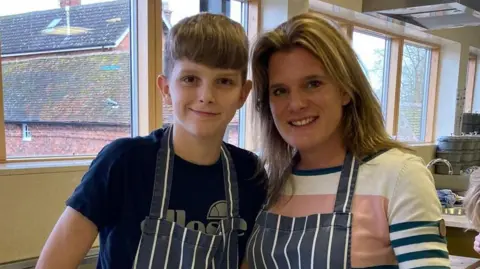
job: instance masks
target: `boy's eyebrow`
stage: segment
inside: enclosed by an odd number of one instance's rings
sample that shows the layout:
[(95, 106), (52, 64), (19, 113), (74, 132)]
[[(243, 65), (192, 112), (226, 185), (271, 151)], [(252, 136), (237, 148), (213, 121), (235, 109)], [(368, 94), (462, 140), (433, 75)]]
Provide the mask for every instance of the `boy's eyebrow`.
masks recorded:
[(235, 77), (240, 75), (240, 72), (238, 71), (233, 70), (231, 71), (227, 71), (219, 72), (218, 76), (222, 76)]

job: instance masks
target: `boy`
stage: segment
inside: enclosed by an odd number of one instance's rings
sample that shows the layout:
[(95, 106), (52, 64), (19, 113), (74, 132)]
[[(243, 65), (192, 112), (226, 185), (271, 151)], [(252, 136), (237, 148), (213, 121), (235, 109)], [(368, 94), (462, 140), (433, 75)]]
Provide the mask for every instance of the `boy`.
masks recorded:
[(265, 191), (262, 182), (265, 173), (258, 173), (259, 165), (255, 155), (242, 149), (221, 143), (225, 130), (235, 113), (244, 103), (251, 88), (251, 82), (246, 80), (248, 57), (248, 40), (241, 25), (224, 16), (204, 13), (183, 19), (171, 29), (165, 44), (165, 76), (158, 77), (158, 84), (162, 91), (166, 103), (173, 105), (174, 122), (173, 126), (158, 130), (146, 137), (120, 139), (105, 147), (94, 161), (80, 184), (67, 202), (67, 207), (47, 241), (36, 268), (61, 269), (77, 268), (99, 233), (100, 251), (97, 268), (237, 268), (243, 259), (246, 242), (253, 227), (256, 216), (265, 198)]

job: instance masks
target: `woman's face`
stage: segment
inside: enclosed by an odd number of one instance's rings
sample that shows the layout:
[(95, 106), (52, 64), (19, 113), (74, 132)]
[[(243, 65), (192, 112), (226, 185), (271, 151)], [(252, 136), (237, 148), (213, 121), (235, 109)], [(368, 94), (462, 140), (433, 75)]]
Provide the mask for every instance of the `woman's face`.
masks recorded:
[(268, 71), (269, 81), (269, 99), (271, 112), (278, 131), (286, 142), (301, 152), (323, 148), (330, 148), (331, 143), (341, 143), (340, 125), (342, 117), (343, 106), (350, 102), (349, 96), (338, 89), (327, 75), (321, 62), (305, 49), (301, 48), (296, 48), (292, 50), (276, 52), (270, 58)]

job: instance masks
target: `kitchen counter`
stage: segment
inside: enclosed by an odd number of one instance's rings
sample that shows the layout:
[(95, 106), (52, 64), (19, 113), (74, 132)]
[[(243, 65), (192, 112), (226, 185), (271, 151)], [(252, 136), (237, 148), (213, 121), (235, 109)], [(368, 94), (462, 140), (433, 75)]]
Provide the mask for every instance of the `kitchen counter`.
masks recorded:
[(442, 216), (445, 221), (446, 226), (449, 227), (455, 228), (468, 229), (469, 227), (469, 222), (466, 217), (465, 215), (451, 215), (443, 214)]
[(449, 258), (450, 256), (451, 269), (463, 269), (478, 268), (480, 265), (480, 260), (477, 258), (473, 258), (465, 257), (450, 255)]

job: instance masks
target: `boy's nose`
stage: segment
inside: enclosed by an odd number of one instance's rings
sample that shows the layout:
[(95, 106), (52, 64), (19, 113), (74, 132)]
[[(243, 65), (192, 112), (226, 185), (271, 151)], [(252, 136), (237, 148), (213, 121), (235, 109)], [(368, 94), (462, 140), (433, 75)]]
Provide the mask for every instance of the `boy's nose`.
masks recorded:
[(200, 88), (199, 96), (200, 102), (205, 103), (211, 103), (215, 102), (213, 91), (210, 86), (206, 86)]

